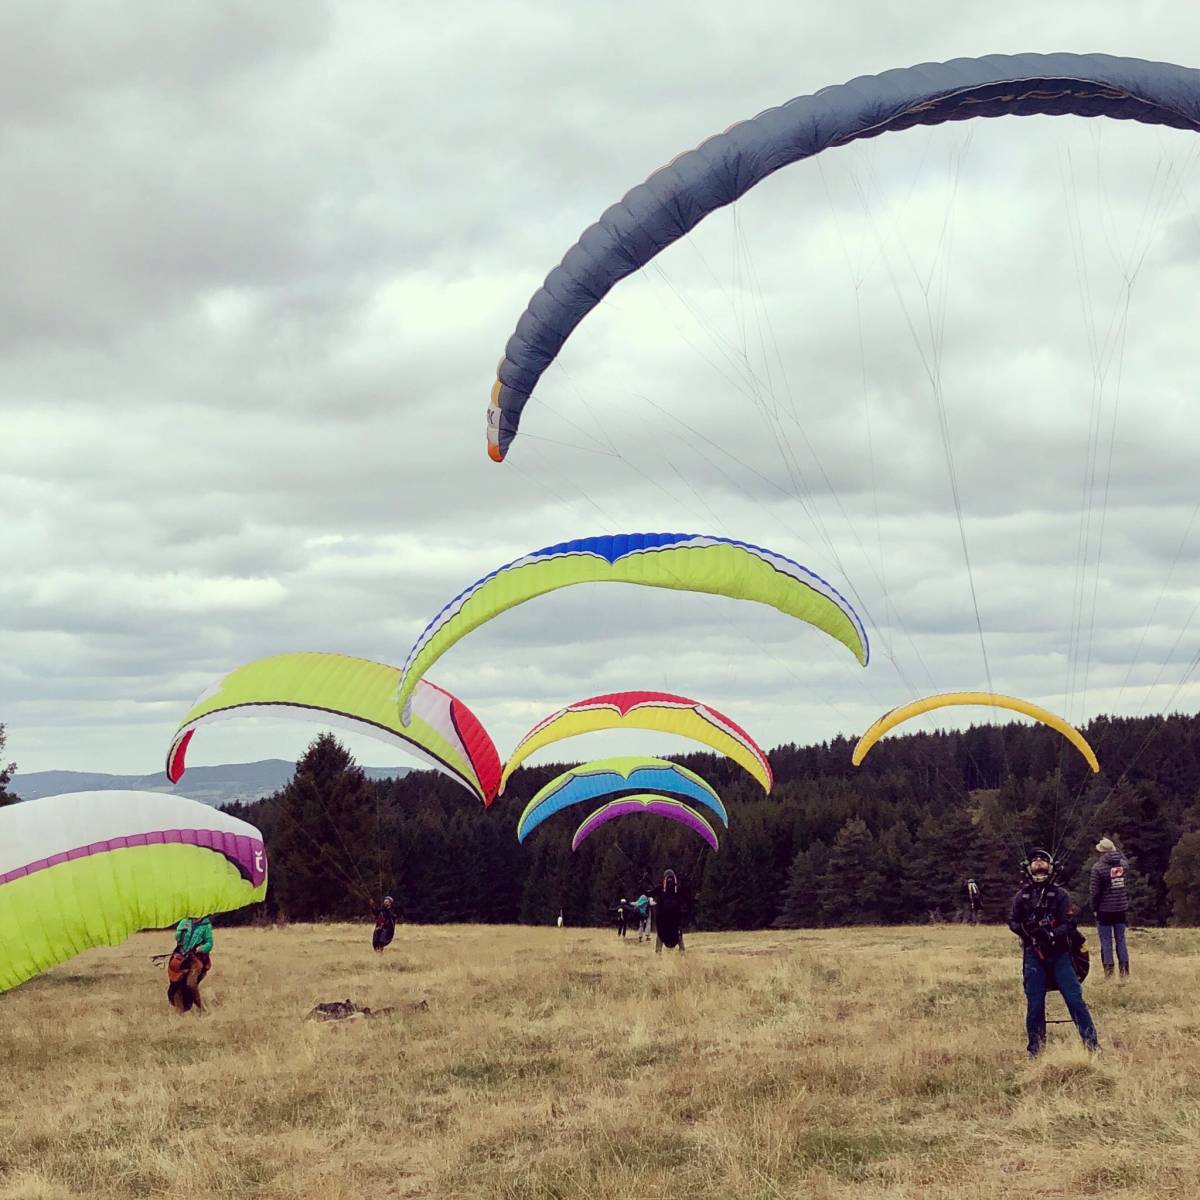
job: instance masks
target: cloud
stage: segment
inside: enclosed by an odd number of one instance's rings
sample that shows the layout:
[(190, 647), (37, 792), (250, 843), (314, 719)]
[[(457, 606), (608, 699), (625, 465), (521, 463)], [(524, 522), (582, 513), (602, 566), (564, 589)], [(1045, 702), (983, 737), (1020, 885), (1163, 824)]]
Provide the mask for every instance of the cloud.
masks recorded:
[[(918, 130), (836, 151), (776, 175), (616, 288), (574, 334), (532, 398), (510, 460), (497, 468), (484, 457), (484, 408), (496, 362), (528, 297), (586, 224), (659, 164), (729, 124), (805, 91), (893, 66), (963, 54), (1080, 48), (1200, 63), (1200, 17), (1105, 3), (1079, 21), (1031, 4), (980, 13), (940, 4), (916, 22), (882, 4), (843, 24), (787, 6), (608, 4), (586, 16), (530, 2), (460, 12), (284, 0), (236, 10), (185, 2), (136, 23), (107, 3), (10, 4), (0, 13), (4, 269), (0, 283), (0, 716), (21, 769), (150, 770), (195, 694), (234, 665), (276, 651), (326, 648), (399, 663), (432, 613), (473, 579), (527, 550), (584, 534), (655, 529), (721, 533), (778, 549), (834, 581), (868, 617), (876, 658), (866, 673), (826, 639), (774, 613), (713, 598), (580, 587), (506, 613), (439, 661), (435, 679), (464, 696), (506, 750), (536, 719), (572, 698), (628, 686), (667, 687), (717, 704), (767, 744), (854, 732), (915, 691), (995, 685), (1076, 714), (1196, 703), (1183, 677), (1195, 629), (1200, 531), (1195, 520), (1194, 271), (1200, 239), (1200, 151), (1193, 135), (1114, 123), (1028, 119)], [(231, 721), (200, 748), (209, 761), (297, 754), (308, 728)]]

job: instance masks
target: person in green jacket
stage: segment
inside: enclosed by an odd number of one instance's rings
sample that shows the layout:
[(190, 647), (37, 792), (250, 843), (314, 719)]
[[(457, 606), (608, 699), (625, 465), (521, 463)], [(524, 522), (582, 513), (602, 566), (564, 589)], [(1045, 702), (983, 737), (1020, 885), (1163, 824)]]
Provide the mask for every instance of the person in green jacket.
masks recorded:
[(172, 1006), (182, 1013), (194, 1008), (204, 1011), (198, 986), (211, 968), (211, 953), (213, 946), (213, 930), (210, 917), (206, 915), (200, 918), (184, 917), (175, 928), (175, 947), (171, 954), (167, 967), (169, 983), (167, 995)]
[(638, 943), (650, 939), (650, 898), (643, 892), (633, 904), (638, 914)]
[(176, 952), (184, 954), (194, 951), (209, 957), (213, 947), (213, 929), (210, 915), (199, 918), (187, 917), (180, 920), (175, 929)]

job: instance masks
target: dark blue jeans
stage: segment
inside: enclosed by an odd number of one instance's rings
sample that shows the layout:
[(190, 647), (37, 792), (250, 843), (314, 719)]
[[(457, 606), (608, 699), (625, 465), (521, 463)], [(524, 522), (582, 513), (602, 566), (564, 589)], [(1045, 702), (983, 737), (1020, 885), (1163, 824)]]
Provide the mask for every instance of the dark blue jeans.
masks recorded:
[(1090, 1050), (1098, 1049), (1097, 1035), (1091, 1015), (1083, 999), (1082, 989), (1068, 953), (1062, 953), (1052, 960), (1044, 963), (1032, 948), (1025, 946), (1023, 954), (1023, 979), (1027, 1005), (1026, 1023), (1029, 1055), (1034, 1056), (1040, 1052), (1046, 1040), (1045, 998), (1047, 991), (1047, 973), (1053, 974), (1071, 1017), (1085, 1046)]
[(1127, 970), (1129, 965), (1129, 959), (1126, 941), (1126, 926), (1124, 920), (1107, 922), (1102, 914), (1097, 919), (1097, 928), (1101, 949), (1102, 965), (1111, 969), (1113, 962), (1113, 943), (1115, 939), (1117, 961)]

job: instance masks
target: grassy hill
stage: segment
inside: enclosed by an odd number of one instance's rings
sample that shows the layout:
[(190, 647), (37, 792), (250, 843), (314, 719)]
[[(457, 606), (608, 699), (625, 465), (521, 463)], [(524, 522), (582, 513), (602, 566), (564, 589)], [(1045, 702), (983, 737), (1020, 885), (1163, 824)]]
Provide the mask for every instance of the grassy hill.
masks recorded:
[[(1194, 1004), (1200, 981), (1200, 932), (1170, 930), (1131, 934), (1134, 972), (1129, 984), (1091, 979), (1086, 986), (1105, 1050), (1089, 1061), (1070, 1026), (1052, 1025), (1048, 1051), (1033, 1065), (1025, 1060), (1019, 957), (1006, 929), (965, 926), (694, 935), (685, 960), (600, 930), (499, 927), (402, 927), (385, 956), (373, 956), (368, 925), (218, 930), (207, 1017), (179, 1017), (166, 1007), (164, 976), (147, 961), (168, 939), (144, 934), (121, 947), (94, 951), (1, 998), (0, 1198), (69, 1196), (408, 1197), (592, 1200), (809, 1197), (826, 1200), (1003, 1200), (1014, 1197), (1192, 1197), (1200, 1175), (1200, 1030)], [(314, 1003), (348, 998), (376, 1008), (427, 999), (428, 1009), (320, 1025), (304, 1018)], [(1050, 1017), (1063, 1016), (1061, 1000), (1050, 997)]]

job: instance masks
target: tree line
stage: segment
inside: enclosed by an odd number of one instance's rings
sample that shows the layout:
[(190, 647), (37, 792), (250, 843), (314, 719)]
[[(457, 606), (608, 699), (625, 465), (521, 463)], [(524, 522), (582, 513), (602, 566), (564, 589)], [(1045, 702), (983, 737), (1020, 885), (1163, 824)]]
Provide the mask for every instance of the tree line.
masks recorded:
[(4, 724), (0, 723), (0, 807), (18, 802), (17, 796), (7, 791), (7, 786), (16, 772), (16, 764), (12, 762), (5, 764), (3, 760), (6, 743), (6, 733)]
[(516, 820), (530, 797), (570, 763), (526, 767), (514, 774), (504, 796), (487, 811), (445, 776), (426, 770), (383, 781), (370, 781), (331, 733), (313, 740), (287, 787), (258, 803), (227, 808), (262, 828), (271, 854), (271, 896), (253, 917), (304, 921), (363, 917), (388, 893), (407, 922), (552, 923), (561, 911), (567, 925), (608, 924), (620, 898), (634, 898), (670, 866), (693, 899), (691, 926), (702, 929), (747, 929), (962, 920), (969, 877), (981, 888), (984, 919), (1001, 922), (1020, 880), (1019, 861), (1035, 846), (1060, 852), (1062, 879), (1087, 920), (1087, 875), (1098, 837), (1111, 836), (1131, 859), (1131, 920), (1136, 924), (1200, 923), (1200, 718), (1176, 715), (1141, 718), (1098, 717), (1084, 730), (1106, 770), (1096, 777), (1069, 744), (1045, 727), (1017, 724), (895, 736), (877, 745), (861, 768), (850, 766), (852, 742), (841, 737), (815, 745), (784, 744), (769, 753), (776, 784), (769, 796), (731, 761), (707, 752), (670, 757), (705, 777), (722, 796), (731, 818), (717, 854), (674, 823), (638, 816), (604, 825), (572, 854), (570, 838), (585, 810), (570, 810), (539, 827), (523, 845), (515, 839)]

